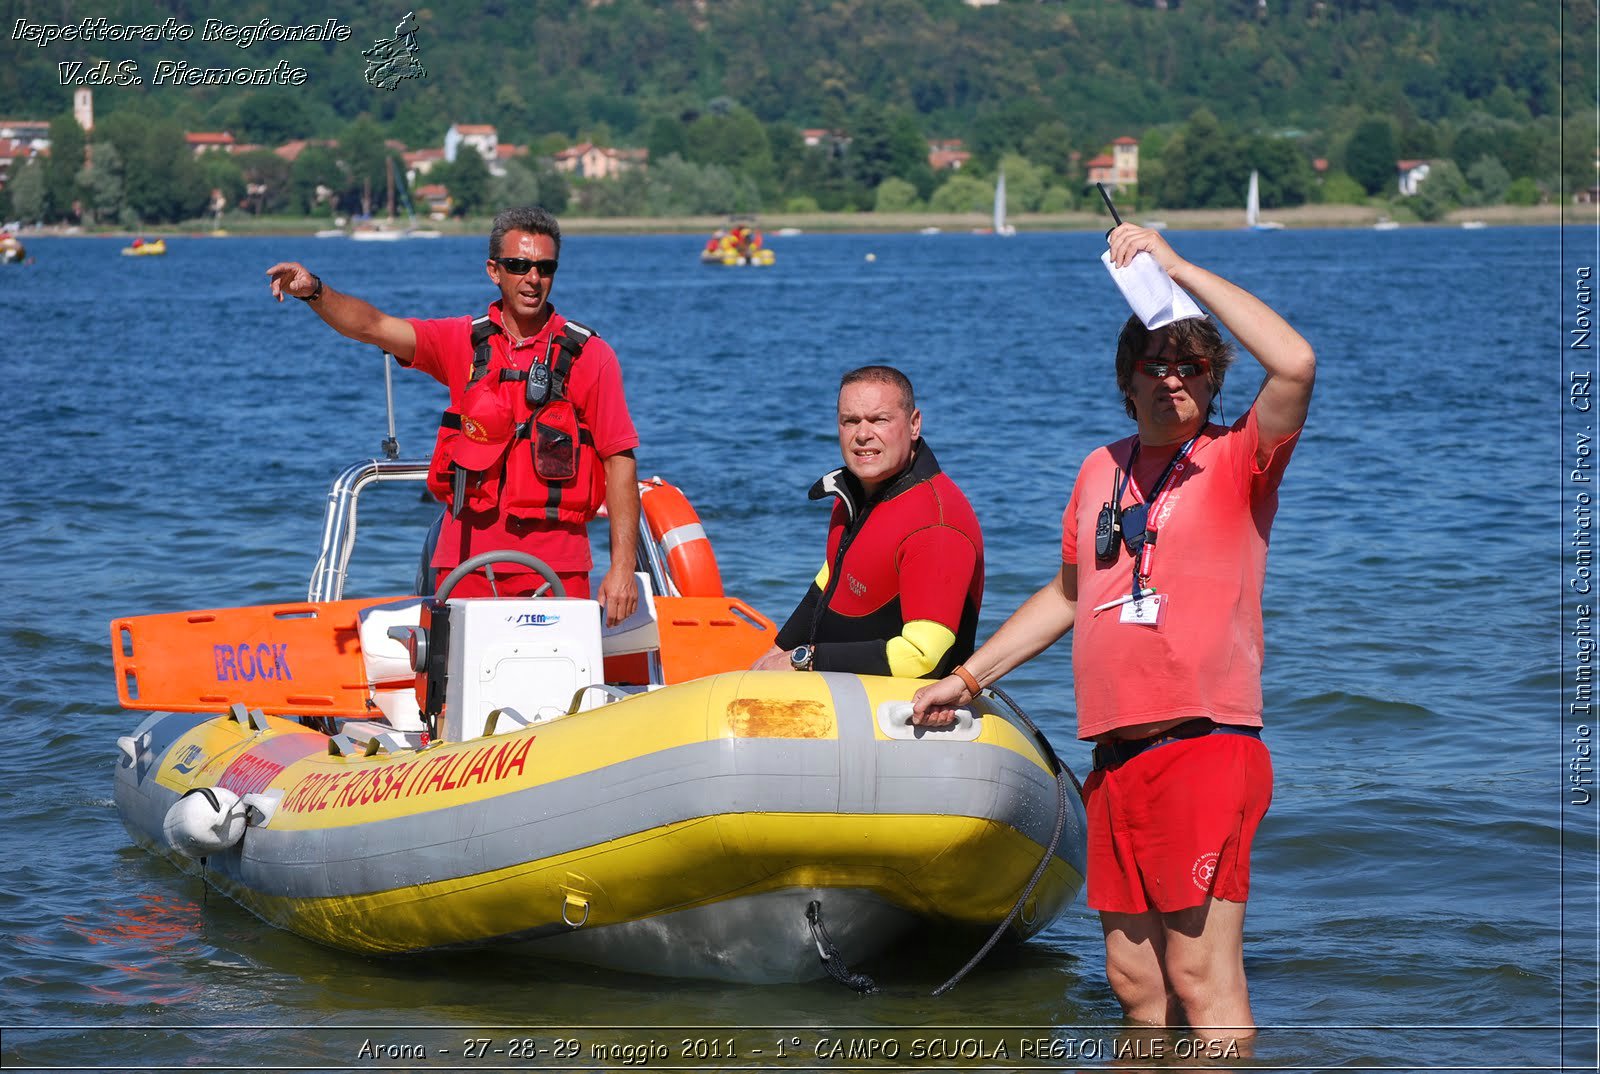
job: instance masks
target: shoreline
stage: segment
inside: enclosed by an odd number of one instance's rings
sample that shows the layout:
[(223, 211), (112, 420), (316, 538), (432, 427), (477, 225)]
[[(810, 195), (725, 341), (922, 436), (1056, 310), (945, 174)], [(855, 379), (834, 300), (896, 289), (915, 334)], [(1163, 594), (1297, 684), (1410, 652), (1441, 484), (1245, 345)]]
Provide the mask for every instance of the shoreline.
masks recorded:
[[(773, 213), (760, 215), (758, 224), (770, 239), (782, 228), (796, 228), (802, 233), (913, 233), (932, 227), (953, 234), (990, 232), (993, 223), (987, 213)], [(51, 227), (18, 229), (17, 237), (132, 238), (148, 236), (196, 238), (290, 236), (309, 237), (332, 222), (319, 219), (272, 217), (224, 219), (220, 235), (195, 223), (154, 227), (142, 230)], [(1481, 222), (1485, 227), (1561, 225), (1571, 216), (1587, 223), (1595, 211), (1591, 206), (1547, 204), (1535, 206), (1490, 206), (1454, 209), (1434, 223), (1395, 217), (1402, 228), (1460, 227), (1465, 222)], [(727, 216), (707, 215), (688, 217), (562, 217), (564, 236), (707, 234), (728, 224)], [(1307, 205), (1263, 212), (1263, 220), (1282, 224), (1285, 229), (1370, 228), (1389, 215), (1386, 206)], [(1174, 231), (1243, 229), (1242, 209), (1183, 209), (1128, 214), (1131, 221)], [(1078, 211), (1052, 214), (1022, 214), (1010, 219), (1020, 233), (1104, 231), (1111, 221), (1099, 213)], [(426, 222), (426, 226), (450, 236), (483, 236), (489, 231), (489, 217)]]

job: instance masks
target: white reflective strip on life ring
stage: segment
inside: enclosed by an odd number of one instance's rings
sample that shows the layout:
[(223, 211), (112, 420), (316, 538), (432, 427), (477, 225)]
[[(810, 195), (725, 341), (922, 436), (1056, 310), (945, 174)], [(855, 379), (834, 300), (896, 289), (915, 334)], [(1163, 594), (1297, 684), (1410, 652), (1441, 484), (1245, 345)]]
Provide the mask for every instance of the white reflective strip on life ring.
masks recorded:
[(694, 541), (707, 539), (703, 526), (697, 522), (679, 526), (663, 534), (660, 541), (664, 553), (669, 554), (680, 546)]

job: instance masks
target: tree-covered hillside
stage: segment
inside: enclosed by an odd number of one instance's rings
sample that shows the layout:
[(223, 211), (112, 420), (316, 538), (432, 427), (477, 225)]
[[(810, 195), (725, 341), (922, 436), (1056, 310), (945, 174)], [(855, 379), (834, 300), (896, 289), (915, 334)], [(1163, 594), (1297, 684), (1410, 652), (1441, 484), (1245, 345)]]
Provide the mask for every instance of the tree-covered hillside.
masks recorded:
[[(330, 11), (305, 0), (241, 0), (222, 13), (200, 4), (0, 2), (10, 58), (0, 69), (0, 116), (54, 118), (71, 108), (61, 63), (134, 60), (147, 75), (144, 86), (96, 86), (96, 112), (157, 130), (229, 130), (239, 141), (274, 146), (291, 139), (395, 138), (409, 146), (438, 145), (451, 122), (494, 124), (503, 143), (531, 145), (541, 154), (579, 140), (650, 148), (654, 182), (641, 177), (578, 193), (589, 210), (654, 212), (815, 204), (823, 208), (912, 207), (977, 199), (929, 172), (924, 157), (931, 138), (960, 138), (975, 155), (967, 178), (987, 176), (1010, 154), (1037, 208), (1064, 207), (1082, 197), (1082, 164), (1120, 135), (1139, 137), (1144, 161), (1138, 198), (1149, 205), (1205, 205), (1216, 188), (1236, 200), (1242, 157), (1263, 170), (1265, 204), (1290, 204), (1325, 195), (1310, 162), (1331, 161), (1337, 193), (1378, 192), (1360, 169), (1375, 153), (1454, 162), (1436, 193), (1456, 198), (1520, 196), (1556, 196), (1560, 182), (1593, 183), (1594, 6), (1579, 0), (1058, 0), (1010, 0), (977, 9), (955, 0), (578, 0), (469, 3), (437, 0), (415, 9), (419, 54), (428, 75), (387, 92), (365, 84), (360, 50), (392, 32), (406, 7), (363, 0), (337, 8), (350, 39), (336, 42), (214, 41), (17, 41), (18, 20), (44, 25), (100, 15), (119, 23), (156, 24), (170, 18), (198, 29), (211, 17), (239, 27), (323, 23)], [(201, 67), (268, 67), (281, 59), (304, 70), (303, 84), (268, 87), (148, 85), (148, 73), (163, 58)], [(802, 128), (837, 131), (843, 139), (817, 154), (799, 143)], [(1562, 121), (1575, 135), (1561, 160)]]

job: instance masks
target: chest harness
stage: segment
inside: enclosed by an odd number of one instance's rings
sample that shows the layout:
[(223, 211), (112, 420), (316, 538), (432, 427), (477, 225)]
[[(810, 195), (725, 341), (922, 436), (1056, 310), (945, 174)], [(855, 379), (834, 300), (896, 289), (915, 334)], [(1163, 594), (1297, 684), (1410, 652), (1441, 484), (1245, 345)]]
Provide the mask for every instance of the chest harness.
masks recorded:
[[(487, 511), (497, 507), (510, 517), (527, 521), (586, 521), (603, 499), (603, 469), (595, 452), (592, 433), (567, 395), (570, 372), (590, 339), (598, 337), (592, 328), (569, 320), (550, 339), (543, 354), (524, 369), (513, 367), (510, 346), (498, 361), (493, 340), (505, 330), (485, 314), (471, 322), (472, 368), (459, 403), (444, 411), (428, 482), (429, 489), (458, 517), (464, 510)], [(505, 451), (485, 469), (469, 468), (455, 461), (453, 447), (461, 435), (463, 415), (476, 393), (492, 392), (510, 406), (515, 422)]]

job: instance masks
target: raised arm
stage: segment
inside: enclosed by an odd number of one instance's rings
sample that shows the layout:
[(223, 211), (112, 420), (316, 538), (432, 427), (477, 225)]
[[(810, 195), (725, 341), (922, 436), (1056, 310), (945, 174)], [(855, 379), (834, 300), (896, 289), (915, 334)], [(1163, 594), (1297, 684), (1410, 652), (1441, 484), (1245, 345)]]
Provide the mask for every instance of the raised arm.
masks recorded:
[(273, 295), (280, 303), (286, 295), (304, 300), (322, 320), (346, 337), (380, 347), (408, 365), (416, 353), (416, 332), (409, 321), (386, 314), (362, 299), (336, 291), (296, 261), (276, 264), (267, 270)]
[(1149, 253), (1177, 284), (1199, 300), (1262, 366), (1267, 374), (1254, 404), (1260, 435), (1258, 460), (1264, 463), (1274, 449), (1304, 425), (1314, 384), (1316, 359), (1310, 344), (1279, 315), (1251, 293), (1225, 279), (1178, 256), (1158, 232), (1126, 223), (1111, 232), (1110, 245), (1113, 262), (1125, 267), (1140, 250)]

